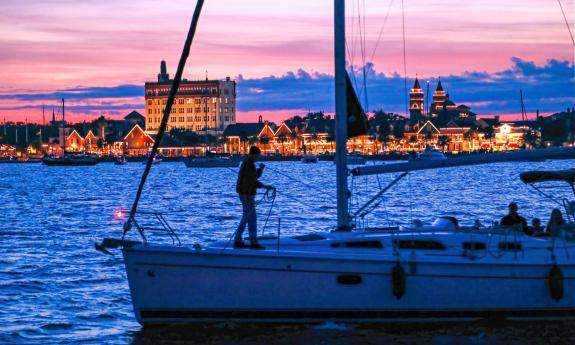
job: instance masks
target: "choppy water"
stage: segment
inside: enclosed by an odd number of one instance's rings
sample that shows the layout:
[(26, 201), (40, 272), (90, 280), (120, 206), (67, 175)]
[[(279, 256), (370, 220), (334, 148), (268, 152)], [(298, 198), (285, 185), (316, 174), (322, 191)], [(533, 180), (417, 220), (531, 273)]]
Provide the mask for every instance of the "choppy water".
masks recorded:
[[(383, 343), (490, 344), (573, 343), (575, 338), (575, 322), (495, 323), (491, 321), (461, 325), (374, 326), (337, 324), (258, 327), (222, 324), (215, 327), (175, 328), (144, 330), (135, 322), (121, 256), (105, 256), (94, 250), (94, 243), (105, 237), (117, 237), (121, 232), (121, 223), (113, 217), (116, 210), (130, 208), (144, 165), (135, 163), (119, 166), (104, 163), (93, 167), (49, 167), (38, 164), (0, 164), (0, 343), (14, 344), (59, 343), (153, 344), (163, 343), (290, 344), (295, 343), (316, 344)], [(388, 198), (367, 221), (369, 226), (407, 223), (416, 218), (429, 223), (435, 216), (445, 214), (457, 216), (464, 224), (478, 220), (488, 223), (504, 215), (508, 202), (514, 199), (520, 206), (520, 213), (530, 219), (536, 216), (546, 222), (553, 204), (532, 191), (518, 180), (519, 172), (530, 169), (572, 168), (575, 161), (547, 162), (492, 165), (412, 173), (387, 194)], [(153, 168), (139, 209), (162, 211), (185, 243), (206, 242), (231, 237), (242, 210), (234, 190), (236, 173), (227, 169), (188, 170), (183, 163), (164, 163)], [(298, 162), (268, 162), (263, 181), (277, 186), (278, 194), (266, 231), (276, 231), (280, 216), (282, 234), (332, 229), (335, 224), (334, 166), (330, 161), (304, 165)], [(358, 177), (351, 183), (355, 205), (360, 204), (393, 177)], [(258, 209), (260, 230), (268, 212), (267, 204)]]

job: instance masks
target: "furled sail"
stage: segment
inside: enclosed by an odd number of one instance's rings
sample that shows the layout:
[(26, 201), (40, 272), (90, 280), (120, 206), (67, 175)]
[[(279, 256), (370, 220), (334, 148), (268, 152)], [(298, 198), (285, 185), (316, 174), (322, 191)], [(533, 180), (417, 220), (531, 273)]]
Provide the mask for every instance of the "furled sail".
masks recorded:
[(360, 176), (399, 172), (403, 172), (463, 166), (497, 163), (524, 161), (540, 161), (548, 159), (575, 159), (575, 147), (560, 147), (556, 148), (552, 148), (533, 150), (527, 150), (499, 153), (469, 155), (465, 156), (440, 160), (415, 160), (404, 163), (358, 167), (350, 171), (353, 176)]
[(352, 85), (350, 78), (346, 71), (346, 83), (347, 105), (347, 139), (367, 134), (369, 127), (368, 119), (360, 103)]

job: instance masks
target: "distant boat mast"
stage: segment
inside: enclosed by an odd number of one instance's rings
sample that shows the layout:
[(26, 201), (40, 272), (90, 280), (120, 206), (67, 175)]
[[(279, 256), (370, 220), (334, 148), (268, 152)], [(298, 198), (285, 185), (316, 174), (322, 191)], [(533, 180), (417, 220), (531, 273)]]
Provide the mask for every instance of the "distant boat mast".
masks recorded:
[(520, 97), (521, 107), (522, 121), (527, 121), (527, 114), (525, 108), (523, 96), (522, 90), (520, 88)]

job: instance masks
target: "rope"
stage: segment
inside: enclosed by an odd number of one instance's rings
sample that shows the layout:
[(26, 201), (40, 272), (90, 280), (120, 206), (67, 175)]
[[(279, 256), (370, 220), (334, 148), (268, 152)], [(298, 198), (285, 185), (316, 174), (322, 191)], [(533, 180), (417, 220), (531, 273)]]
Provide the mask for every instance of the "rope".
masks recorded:
[(204, 0), (198, 0), (194, 12), (188, 33), (175, 75), (159, 129), (150, 155), (147, 162), (145, 170), (142, 176), (134, 202), (131, 209), (130, 215), (124, 226), (122, 240), (131, 228), (137, 209), (140, 198), (146, 181), (152, 165), (153, 160), (156, 155), (166, 129), (171, 112), (172, 107), (181, 81), (183, 72), (190, 50), (193, 39), (195, 34)]
[(299, 179), (293, 177), (278, 170), (266, 166), (266, 168), (272, 171), (289, 179), (295, 182), (297, 182), (303, 185), (308, 188), (312, 189), (321, 193), (326, 193), (326, 191), (318, 188), (310, 184), (308, 184)]
[(373, 51), (371, 57), (370, 61), (373, 62), (374, 57), (380, 43), (384, 28), (386, 24), (390, 13), (391, 7), (394, 1), (395, 0), (391, 0), (389, 5), (388, 8), (387, 13), (385, 17), (381, 28), (379, 34)]
[(407, 116), (408, 114), (408, 103), (407, 96), (408, 92), (407, 83), (407, 77), (406, 56), (406, 45), (405, 24), (405, 19), (404, 0), (402, 0), (401, 4), (402, 10), (402, 22), (403, 44), (403, 56), (404, 78), (404, 92), (405, 112)]
[(557, 1), (559, 5), (568, 30), (570, 37), (572, 41), (573, 46), (575, 47), (575, 41), (572, 33), (570, 27), (569, 23), (564, 11), (562, 4), (560, 0), (557, 0)]

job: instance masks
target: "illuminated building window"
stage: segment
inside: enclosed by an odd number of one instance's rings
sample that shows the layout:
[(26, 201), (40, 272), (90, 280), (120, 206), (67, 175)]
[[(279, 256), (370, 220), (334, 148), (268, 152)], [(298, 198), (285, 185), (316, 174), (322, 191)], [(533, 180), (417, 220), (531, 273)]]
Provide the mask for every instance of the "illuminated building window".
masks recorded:
[(226, 107), (224, 109), (224, 113), (228, 113), (229, 109), (230, 108)]
[(188, 104), (192, 104), (193, 103), (193, 99), (189, 98), (186, 100), (187, 105)]

